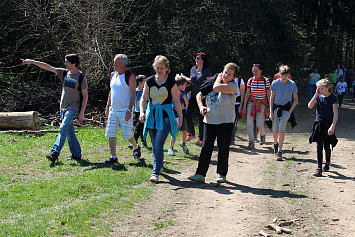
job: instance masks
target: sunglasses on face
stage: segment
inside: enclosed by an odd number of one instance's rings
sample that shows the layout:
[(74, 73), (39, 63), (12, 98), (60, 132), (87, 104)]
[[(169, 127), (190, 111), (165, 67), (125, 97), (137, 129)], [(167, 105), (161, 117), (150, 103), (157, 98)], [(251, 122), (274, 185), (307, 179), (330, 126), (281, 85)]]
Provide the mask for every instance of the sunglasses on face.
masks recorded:
[(201, 57), (202, 56), (197, 56), (196, 58), (198, 61)]
[(260, 64), (253, 64), (253, 67), (260, 67)]

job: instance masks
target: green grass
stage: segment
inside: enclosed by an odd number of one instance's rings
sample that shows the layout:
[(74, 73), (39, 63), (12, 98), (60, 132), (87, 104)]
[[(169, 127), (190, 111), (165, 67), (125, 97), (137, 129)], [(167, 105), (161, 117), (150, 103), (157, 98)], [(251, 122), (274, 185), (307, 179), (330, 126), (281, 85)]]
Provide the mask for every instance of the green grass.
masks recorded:
[[(142, 160), (134, 160), (132, 156), (132, 150), (127, 147), (128, 143), (122, 140), (118, 133), (117, 150), (119, 157), (119, 163), (112, 165), (102, 165), (101, 163), (109, 157), (108, 139), (104, 135), (104, 128), (89, 127), (78, 129), (77, 135), (82, 147), (83, 161), (79, 162), (65, 159), (71, 156), (67, 144), (63, 148), (59, 161), (52, 166), (44, 156), (49, 153), (57, 134), (33, 135), (20, 135), (0, 134), (0, 236), (59, 236), (63, 235), (90, 236), (105, 235), (111, 231), (112, 225), (121, 214), (129, 212), (131, 205), (149, 195), (154, 186), (148, 182), (152, 169), (152, 163), (153, 157), (151, 149), (143, 149)], [(174, 157), (169, 156), (165, 153), (165, 160), (173, 162), (164, 164), (166, 172), (179, 169), (198, 154), (199, 146), (189, 145), (191, 155), (186, 156), (178, 145), (181, 139), (180, 133), (175, 147), (178, 151)], [(155, 223), (156, 228), (165, 228), (173, 223)], [(170, 138), (168, 138), (165, 145), (166, 151), (169, 146)]]

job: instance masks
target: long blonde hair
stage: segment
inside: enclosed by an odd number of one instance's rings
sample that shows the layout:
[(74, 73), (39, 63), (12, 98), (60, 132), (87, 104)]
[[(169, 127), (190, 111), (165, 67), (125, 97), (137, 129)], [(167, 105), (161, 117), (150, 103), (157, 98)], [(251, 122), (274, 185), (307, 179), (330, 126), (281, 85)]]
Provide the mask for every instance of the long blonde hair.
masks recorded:
[(329, 79), (327, 78), (323, 78), (325, 79), (320, 79), (316, 84), (317, 87), (322, 86), (328, 88), (329, 92), (334, 94), (333, 90), (333, 86)]

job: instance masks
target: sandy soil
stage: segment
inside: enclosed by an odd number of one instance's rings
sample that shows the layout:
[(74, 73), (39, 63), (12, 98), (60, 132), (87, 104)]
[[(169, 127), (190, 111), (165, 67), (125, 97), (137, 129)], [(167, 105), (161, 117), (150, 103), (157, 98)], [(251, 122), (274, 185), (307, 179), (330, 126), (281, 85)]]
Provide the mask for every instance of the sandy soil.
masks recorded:
[(155, 185), (155, 189), (150, 198), (138, 203), (133, 207), (132, 212), (116, 223), (115, 231), (109, 235), (116, 236), (258, 236), (260, 229), (276, 237), (277, 233), (264, 227), (275, 220), (279, 223), (296, 219), (295, 223), (285, 227), (292, 230), (292, 236), (355, 236), (355, 135), (355, 104), (351, 103), (349, 95), (339, 113), (339, 120), (335, 130), (340, 143), (333, 149), (331, 168), (330, 172), (324, 172), (322, 177), (317, 178), (312, 175), (316, 168), (316, 144), (308, 144), (308, 134), (315, 117), (314, 110), (296, 108), (296, 117), (298, 124), (293, 130), (288, 126), (287, 130), (283, 156), (287, 158), (284, 162), (276, 161), (272, 149), (272, 136), (271, 131), (267, 129), (266, 145), (258, 145), (252, 150), (245, 149), (248, 144), (246, 132), (241, 130), (236, 140), (236, 144), (231, 147), (229, 170), (227, 177), (228, 182), (219, 186), (214, 186), (216, 176), (216, 153), (214, 152), (209, 171), (206, 178), (206, 184), (201, 184), (188, 181), (187, 177), (194, 174), (198, 161), (180, 171), (167, 173), (160, 177), (161, 182)]

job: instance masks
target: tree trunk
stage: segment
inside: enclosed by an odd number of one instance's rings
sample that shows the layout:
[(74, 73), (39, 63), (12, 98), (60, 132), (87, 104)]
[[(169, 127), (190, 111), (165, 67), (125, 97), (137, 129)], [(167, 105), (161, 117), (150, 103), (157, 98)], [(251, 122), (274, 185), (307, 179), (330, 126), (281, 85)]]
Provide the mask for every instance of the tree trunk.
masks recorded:
[(38, 112), (34, 111), (30, 111), (26, 112), (0, 112), (0, 130), (38, 130), (39, 128), (39, 123)]

